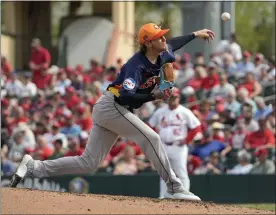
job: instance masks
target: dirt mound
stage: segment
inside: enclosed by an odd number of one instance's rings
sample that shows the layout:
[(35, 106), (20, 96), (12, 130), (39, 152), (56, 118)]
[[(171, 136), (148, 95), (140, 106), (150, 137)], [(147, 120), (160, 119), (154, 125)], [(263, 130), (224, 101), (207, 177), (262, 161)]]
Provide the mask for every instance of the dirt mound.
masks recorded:
[(254, 209), (241, 208), (236, 206), (224, 205), (220, 205), (208, 202), (191, 202), (175, 200), (162, 200), (146, 198), (132, 197), (115, 196), (84, 194), (77, 194), (42, 191), (26, 189), (21, 189), (1, 188), (1, 197), (2, 214), (190, 214), (194, 213), (199, 214), (260, 214), (275, 214), (272, 212)]

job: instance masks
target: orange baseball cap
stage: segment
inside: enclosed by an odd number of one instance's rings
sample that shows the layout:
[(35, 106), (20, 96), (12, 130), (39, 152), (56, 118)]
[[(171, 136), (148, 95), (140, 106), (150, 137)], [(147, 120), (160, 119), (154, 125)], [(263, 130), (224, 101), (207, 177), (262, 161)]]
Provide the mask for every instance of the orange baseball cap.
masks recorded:
[(144, 44), (148, 41), (154, 40), (159, 38), (166, 34), (170, 29), (162, 29), (157, 25), (153, 23), (148, 23), (144, 25), (140, 28), (138, 35), (138, 39), (140, 44)]

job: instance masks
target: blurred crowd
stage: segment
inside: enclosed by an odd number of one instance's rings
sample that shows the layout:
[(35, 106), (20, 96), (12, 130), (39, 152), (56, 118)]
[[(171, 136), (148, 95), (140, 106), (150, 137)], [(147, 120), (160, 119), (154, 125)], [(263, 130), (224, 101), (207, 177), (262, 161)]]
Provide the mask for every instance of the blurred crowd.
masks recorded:
[[(271, 174), (275, 172), (275, 113), (275, 58), (266, 59), (261, 53), (251, 53), (247, 50), (242, 51), (233, 33), (228, 40), (222, 40), (209, 59), (205, 59), (202, 53), (196, 53), (194, 57), (186, 53), (182, 56), (177, 55), (174, 67), (177, 77), (176, 87), (181, 90), (181, 103), (190, 108), (202, 123), (203, 137), (199, 137), (189, 144), (188, 170), (190, 174)], [(91, 68), (85, 70), (82, 65), (78, 65), (74, 68), (70, 67), (60, 68), (51, 63), (51, 54), (42, 45), (39, 39), (32, 39), (32, 51), (29, 63), (29, 72), (16, 72), (5, 56), (1, 56), (1, 166), (2, 174), (7, 175), (13, 174), (19, 162), (25, 153), (31, 154), (35, 159), (43, 160), (48, 159), (55, 159), (65, 156), (74, 156), (81, 155), (85, 148), (93, 122), (92, 116), (93, 106), (109, 84), (115, 79), (123, 64), (122, 60), (118, 58), (116, 66), (107, 67), (95, 58), (90, 61)], [(137, 144), (120, 136), (106, 158), (101, 165), (98, 171), (119, 174), (133, 175), (141, 172), (154, 171), (154, 167), (149, 162)], [(135, 112), (145, 123), (156, 109), (164, 105), (164, 101), (154, 101), (145, 104)]]

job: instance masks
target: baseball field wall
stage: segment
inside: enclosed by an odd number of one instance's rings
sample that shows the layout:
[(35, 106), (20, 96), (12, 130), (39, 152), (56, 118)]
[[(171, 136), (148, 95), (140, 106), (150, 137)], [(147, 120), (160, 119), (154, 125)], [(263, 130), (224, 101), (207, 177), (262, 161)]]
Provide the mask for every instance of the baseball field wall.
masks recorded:
[[(90, 193), (99, 194), (116, 195), (133, 196), (157, 198), (159, 194), (159, 176), (154, 173), (145, 173), (134, 176), (116, 176), (104, 173), (105, 174), (85, 175), (72, 175), (42, 179), (26, 179), (17, 187), (34, 188), (32, 189), (59, 191), (64, 192)], [(218, 203), (275, 203), (275, 175), (244, 175), (240, 176), (230, 175), (221, 175), (217, 176), (213, 175), (203, 175), (201, 176), (191, 176), (191, 191), (195, 193), (205, 201), (212, 201)], [(9, 177), (2, 177), (1, 182), (1, 187), (7, 186), (9, 182)]]

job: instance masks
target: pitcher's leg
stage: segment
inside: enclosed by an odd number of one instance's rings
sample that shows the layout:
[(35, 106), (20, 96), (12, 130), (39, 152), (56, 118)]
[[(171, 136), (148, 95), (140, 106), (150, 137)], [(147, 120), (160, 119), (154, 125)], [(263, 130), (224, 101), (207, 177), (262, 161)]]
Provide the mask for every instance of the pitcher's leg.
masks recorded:
[(114, 133), (106, 129), (101, 127), (96, 124), (94, 124), (91, 132), (83, 155), (79, 156), (69, 157), (65, 157), (54, 160), (38, 161), (34, 161), (34, 165), (33, 174), (34, 177), (45, 177), (61, 175), (70, 174), (76, 174), (94, 172), (105, 158), (114, 143), (117, 138), (117, 134)]
[(122, 107), (113, 103), (118, 112), (122, 115), (116, 119), (106, 123), (104, 126), (114, 132), (121, 136), (134, 140), (141, 148), (147, 157), (153, 164), (161, 177), (166, 183), (168, 188), (168, 192), (173, 193), (182, 191), (183, 187), (180, 181), (176, 176), (170, 165), (170, 163), (167, 156), (160, 138), (158, 134), (155, 132), (148, 126), (136, 116), (130, 112), (123, 112)]

